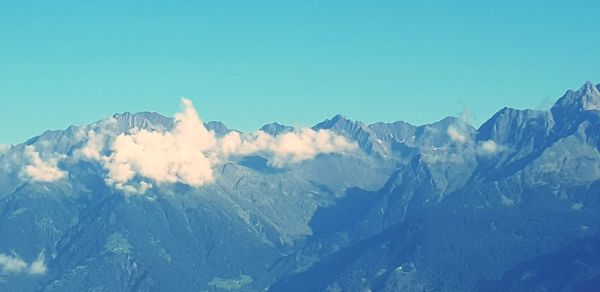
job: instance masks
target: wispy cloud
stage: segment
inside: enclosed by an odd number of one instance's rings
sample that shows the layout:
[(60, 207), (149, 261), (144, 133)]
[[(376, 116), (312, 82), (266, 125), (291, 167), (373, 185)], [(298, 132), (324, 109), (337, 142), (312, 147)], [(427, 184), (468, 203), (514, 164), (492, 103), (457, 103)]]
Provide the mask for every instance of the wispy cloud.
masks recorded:
[(59, 159), (64, 158), (62, 156), (54, 154), (49, 156), (45, 161), (40, 157), (40, 153), (36, 151), (34, 145), (29, 145), (24, 148), (24, 156), (27, 164), (21, 169), (21, 176), (32, 181), (47, 182), (53, 182), (64, 178), (68, 173), (58, 168)]
[(335, 153), (353, 151), (359, 148), (357, 145), (346, 140), (346, 139), (327, 130), (323, 130), (315, 131), (311, 129), (303, 129), (303, 130), (283, 134), (276, 137), (267, 150), (272, 153), (271, 164), (277, 167), (281, 167), (286, 165), (300, 162), (306, 160), (312, 159), (319, 154), (326, 153)]
[(450, 138), (454, 141), (459, 143), (463, 143), (467, 142), (467, 136), (460, 131), (458, 127), (454, 125), (450, 125), (447, 129), (447, 133)]
[(36, 259), (30, 265), (26, 262), (17, 255), (16, 254), (8, 255), (0, 252), (0, 268), (3, 273), (28, 273), (34, 275), (44, 275), (47, 271), (47, 267), (45, 261), (45, 257), (43, 252), (41, 252)]
[(299, 129), (294, 131), (275, 136), (272, 136), (261, 131), (247, 135), (241, 135), (235, 132), (230, 133), (221, 139), (220, 144), (220, 152), (225, 155), (241, 155), (262, 154), (267, 157), (270, 165), (276, 167), (284, 167), (307, 160), (314, 159), (318, 154), (335, 153), (343, 153), (357, 150), (358, 146), (341, 136), (335, 134), (328, 130)]
[(447, 131), (448, 136), (450, 137), (452, 141), (462, 144), (469, 142), (469, 138), (467, 130), (470, 121), (473, 114), (468, 108), (464, 107), (463, 111), (460, 113), (458, 121), (448, 126)]
[(496, 143), (495, 141), (491, 140), (487, 140), (479, 143), (477, 147), (477, 153), (481, 155), (494, 155), (502, 151), (504, 151), (505, 147)]
[(29, 267), (28, 271), (30, 274), (37, 275), (42, 275), (46, 273), (48, 269), (47, 268), (45, 261), (45, 256), (43, 252), (38, 255), (38, 256), (35, 261), (32, 262)]
[(102, 159), (102, 154), (101, 152), (107, 144), (113, 130), (116, 130), (117, 121), (112, 116), (97, 123), (95, 129), (90, 129), (86, 132), (83, 128), (78, 135), (82, 141), (87, 140), (83, 147), (74, 151), (74, 155), (75, 159), (100, 160)]

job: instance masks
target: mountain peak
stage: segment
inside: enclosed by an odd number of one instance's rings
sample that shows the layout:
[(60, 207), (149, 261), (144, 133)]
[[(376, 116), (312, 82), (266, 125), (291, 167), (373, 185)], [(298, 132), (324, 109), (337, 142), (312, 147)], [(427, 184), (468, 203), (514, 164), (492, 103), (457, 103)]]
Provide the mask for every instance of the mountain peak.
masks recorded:
[(552, 111), (557, 113), (561, 109), (565, 109), (570, 112), (574, 110), (577, 111), (585, 111), (600, 110), (600, 92), (597, 85), (593, 85), (595, 84), (590, 81), (588, 81), (576, 91), (570, 90), (566, 92), (564, 96), (559, 99), (553, 107)]
[(355, 125), (356, 123), (345, 116), (341, 114), (337, 114), (337, 115), (318, 124), (313, 127), (315, 129), (322, 129), (345, 128), (349, 125)]
[(232, 130), (227, 127), (223, 122), (219, 121), (210, 121), (206, 123), (204, 123), (204, 126), (209, 130), (210, 130), (214, 131), (217, 136), (223, 136), (232, 131)]
[(579, 92), (584, 95), (596, 95), (600, 94), (600, 93), (597, 87), (594, 83), (590, 81), (586, 81), (583, 86), (582, 85), (578, 91)]
[(260, 130), (268, 134), (273, 135), (277, 135), (288, 132), (293, 131), (293, 127), (280, 124), (276, 122), (266, 124), (260, 128)]
[(331, 119), (336, 121), (343, 120), (349, 120), (345, 115), (341, 114), (337, 114)]
[(126, 131), (132, 128), (162, 130), (171, 128), (173, 125), (173, 119), (164, 116), (155, 112), (141, 112), (133, 114), (134, 113), (127, 112), (123, 113), (118, 113), (111, 116), (116, 120), (119, 130)]

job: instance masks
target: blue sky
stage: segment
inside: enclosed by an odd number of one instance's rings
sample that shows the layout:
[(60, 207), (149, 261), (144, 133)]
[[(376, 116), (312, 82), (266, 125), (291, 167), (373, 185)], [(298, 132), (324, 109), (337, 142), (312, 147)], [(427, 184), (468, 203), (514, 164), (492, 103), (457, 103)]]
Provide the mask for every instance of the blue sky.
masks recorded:
[(168, 116), (179, 110), (179, 98), (185, 96), (194, 101), (203, 119), (223, 121), (232, 128), (252, 130), (272, 121), (296, 125), (311, 125), (339, 113), (367, 122), (404, 120), (416, 124), (432, 122), (449, 115), (457, 115), (465, 106), (475, 114), (474, 125), (479, 124), (501, 107), (536, 108), (546, 99), (556, 100), (566, 89), (579, 87), (587, 80), (600, 82), (599, 1), (483, 1), (222, 1), (0, 1), (0, 143), (19, 143), (48, 129), (62, 129), (72, 124), (86, 124), (117, 112), (157, 111)]

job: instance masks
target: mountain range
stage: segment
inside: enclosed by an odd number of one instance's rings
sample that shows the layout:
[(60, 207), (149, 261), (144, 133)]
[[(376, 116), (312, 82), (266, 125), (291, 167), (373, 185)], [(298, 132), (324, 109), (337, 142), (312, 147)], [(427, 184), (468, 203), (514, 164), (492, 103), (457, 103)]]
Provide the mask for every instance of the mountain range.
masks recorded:
[(569, 90), (548, 110), (502, 108), (476, 130), (465, 118), (448, 117), (431, 124), (416, 126), (403, 122), (367, 124), (338, 115), (303, 130), (273, 122), (252, 133), (241, 133), (220, 122), (201, 123), (190, 102), (184, 99), (184, 110), (173, 118), (150, 112), (117, 114), (92, 124), (46, 132), (19, 145), (0, 147), (0, 291), (594, 291), (600, 282), (600, 86), (587, 81), (579, 90)]

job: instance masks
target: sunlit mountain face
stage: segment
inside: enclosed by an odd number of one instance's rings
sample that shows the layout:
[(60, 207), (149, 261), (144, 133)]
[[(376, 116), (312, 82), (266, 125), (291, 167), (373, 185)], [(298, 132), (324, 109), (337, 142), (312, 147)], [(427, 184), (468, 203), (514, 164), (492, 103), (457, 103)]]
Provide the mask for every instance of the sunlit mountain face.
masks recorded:
[(0, 291), (594, 291), (600, 282), (600, 86), (587, 81), (580, 89), (567, 91), (548, 111), (502, 108), (476, 130), (465, 118), (445, 118), (435, 123), (417, 126), (405, 122), (364, 124), (339, 114), (307, 129), (272, 123), (254, 132), (240, 132), (220, 122), (203, 122), (190, 100), (182, 99), (182, 110), (172, 118), (149, 112), (116, 114), (93, 124), (46, 132), (19, 145), (0, 146)]

